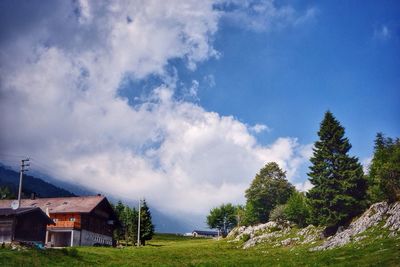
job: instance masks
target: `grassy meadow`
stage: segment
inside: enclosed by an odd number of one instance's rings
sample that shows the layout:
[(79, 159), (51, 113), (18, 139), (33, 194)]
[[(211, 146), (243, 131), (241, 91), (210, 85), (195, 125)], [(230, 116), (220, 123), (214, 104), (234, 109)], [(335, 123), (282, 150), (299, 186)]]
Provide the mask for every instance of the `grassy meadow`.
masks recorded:
[(341, 248), (319, 252), (312, 252), (308, 251), (309, 246), (297, 246), (281, 248), (274, 248), (267, 244), (262, 244), (246, 251), (238, 247), (239, 243), (231, 243), (224, 240), (219, 241), (207, 239), (185, 237), (163, 234), (158, 234), (144, 247), (107, 248), (103, 247), (83, 247), (64, 249), (49, 249), (42, 251), (34, 249), (28, 249), (19, 251), (6, 248), (0, 249), (0, 266), (330, 266), (400, 266), (400, 238), (377, 238), (380, 234), (376, 233), (370, 235), (358, 243), (351, 244)]

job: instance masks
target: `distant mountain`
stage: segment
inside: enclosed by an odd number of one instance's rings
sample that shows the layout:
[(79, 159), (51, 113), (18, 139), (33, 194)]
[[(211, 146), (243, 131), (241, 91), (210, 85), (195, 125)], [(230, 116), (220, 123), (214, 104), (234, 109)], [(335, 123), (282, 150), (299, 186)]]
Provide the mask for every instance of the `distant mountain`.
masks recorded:
[[(59, 180), (41, 173), (33, 172), (32, 174), (36, 176), (28, 175), (24, 174), (23, 183), (23, 192), (25, 197), (29, 197), (33, 193), (35, 193), (37, 197), (61, 197), (89, 195), (93, 195), (100, 193), (106, 195), (110, 202), (116, 203), (118, 200), (122, 200), (126, 204), (136, 207), (138, 203), (134, 201), (129, 201), (121, 199), (116, 196), (110, 195), (105, 192), (94, 192), (89, 189), (80, 187), (80, 186)], [(151, 208), (151, 211), (156, 230), (156, 232), (165, 233), (183, 233), (192, 231), (193, 229), (190, 224), (174, 218), (171, 216), (165, 214), (157, 209)], [(7, 186), (16, 195), (17, 195), (19, 184), (19, 173), (6, 166), (5, 166), (0, 163), (0, 186)], [(151, 206), (151, 200), (149, 200), (150, 208)]]
[[(62, 188), (53, 185), (38, 178), (28, 175), (24, 174), (23, 179), (23, 184), (22, 191), (25, 196), (29, 196), (33, 193), (35, 193), (37, 197), (67, 197), (76, 196), (76, 195)], [(2, 166), (0, 166), (0, 186), (6, 186), (16, 195), (17, 195), (19, 184), (19, 173), (15, 171)]]

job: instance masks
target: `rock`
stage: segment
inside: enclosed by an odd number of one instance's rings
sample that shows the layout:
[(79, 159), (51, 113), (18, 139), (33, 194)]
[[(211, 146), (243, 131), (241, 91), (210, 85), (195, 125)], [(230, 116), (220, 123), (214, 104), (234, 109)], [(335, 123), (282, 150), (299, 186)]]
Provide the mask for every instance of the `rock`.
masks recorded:
[(385, 202), (381, 202), (374, 204), (361, 216), (350, 224), (349, 227), (341, 232), (337, 233), (331, 238), (327, 239), (322, 245), (311, 249), (312, 251), (329, 249), (342, 246), (352, 241), (353, 237), (363, 232), (369, 228), (377, 225), (382, 221), (384, 221), (387, 216), (389, 216), (384, 227), (388, 228), (392, 231), (398, 231), (400, 228), (400, 203), (398, 202), (391, 205)]
[(283, 246), (287, 246), (292, 245), (298, 243), (298, 241), (301, 239), (298, 237), (294, 237), (296, 238), (289, 238), (282, 241), (279, 243)]
[(243, 245), (243, 249), (247, 249), (256, 245), (257, 244), (264, 242), (271, 241), (282, 236), (282, 232), (280, 231), (274, 231), (276, 232), (266, 233), (265, 234), (258, 236), (254, 237), (250, 239)]
[(298, 232), (298, 236), (302, 237), (304, 238), (301, 244), (305, 244), (313, 242), (321, 239), (322, 233), (322, 229), (320, 229), (312, 225), (308, 225), (308, 226), (304, 228)]
[(384, 226), (385, 228), (389, 228), (389, 230), (394, 231), (400, 231), (400, 202), (396, 202), (390, 206), (387, 212), (388, 217)]
[(228, 235), (227, 236), (228, 240), (229, 239), (233, 238), (242, 233), (243, 233), (243, 231), (247, 228), (244, 226), (239, 226), (241, 227), (236, 227), (230, 231)]
[(393, 231), (394, 232), (390, 232), (388, 236), (389, 238), (393, 238), (397, 236), (397, 232)]
[[(255, 226), (249, 226), (244, 229), (237, 229), (239, 230), (235, 232), (238, 233), (235, 238), (234, 241), (240, 241), (244, 236), (248, 235), (251, 239), (257, 236), (261, 235), (265, 233), (269, 233), (282, 230), (287, 231), (285, 232), (290, 231), (291, 227), (291, 223), (287, 221), (285, 222), (277, 222), (271, 221), (264, 224), (260, 224)], [(234, 234), (231, 235), (234, 236)]]

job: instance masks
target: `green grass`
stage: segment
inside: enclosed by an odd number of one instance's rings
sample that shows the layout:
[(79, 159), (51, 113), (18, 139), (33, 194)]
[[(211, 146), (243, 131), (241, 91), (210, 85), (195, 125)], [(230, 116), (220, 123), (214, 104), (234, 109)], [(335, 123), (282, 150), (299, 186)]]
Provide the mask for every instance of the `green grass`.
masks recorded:
[(118, 248), (78, 247), (74, 252), (69, 249), (50, 249), (43, 251), (32, 249), (21, 251), (15, 251), (8, 249), (0, 249), (0, 266), (138, 266), (330, 266), (400, 266), (400, 238), (376, 238), (383, 233), (379, 231), (371, 231), (366, 238), (357, 243), (351, 244), (345, 247), (327, 251), (317, 252), (308, 251), (309, 246), (297, 246), (282, 248), (274, 248), (267, 244), (263, 244), (247, 250), (241, 249), (238, 243), (231, 243), (224, 241), (217, 241), (209, 239), (195, 239), (164, 234), (158, 235), (144, 247), (138, 248), (134, 247)]

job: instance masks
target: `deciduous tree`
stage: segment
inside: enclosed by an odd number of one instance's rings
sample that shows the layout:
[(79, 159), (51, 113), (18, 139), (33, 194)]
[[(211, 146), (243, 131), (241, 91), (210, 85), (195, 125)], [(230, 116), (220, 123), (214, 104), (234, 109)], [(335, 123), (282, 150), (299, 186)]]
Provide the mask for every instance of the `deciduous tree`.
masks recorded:
[(263, 167), (256, 175), (250, 186), (246, 191), (245, 195), (247, 199), (247, 203), (246, 207), (252, 208), (252, 217), (256, 219), (252, 223), (264, 223), (268, 221), (271, 210), (278, 204), (284, 204), (295, 190), (293, 185), (286, 180), (286, 173), (279, 168), (278, 164), (274, 162), (270, 162)]
[(226, 204), (223, 204), (210, 210), (210, 214), (207, 217), (207, 223), (210, 228), (212, 228), (220, 230), (223, 234), (224, 235), (226, 234), (237, 225), (237, 209), (230, 203)]

